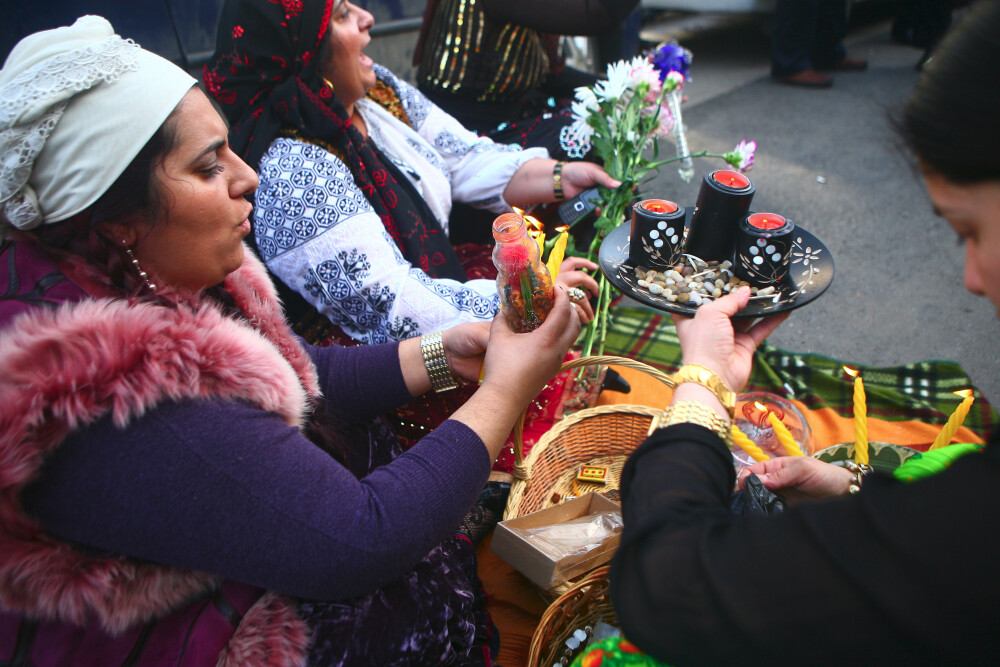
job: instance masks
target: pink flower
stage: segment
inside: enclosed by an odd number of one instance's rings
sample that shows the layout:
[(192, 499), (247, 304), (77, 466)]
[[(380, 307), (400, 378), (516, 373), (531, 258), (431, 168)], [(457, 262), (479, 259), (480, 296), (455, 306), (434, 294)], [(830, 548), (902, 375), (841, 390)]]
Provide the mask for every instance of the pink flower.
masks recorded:
[(748, 141), (745, 136), (742, 141), (738, 143), (734, 150), (723, 155), (723, 159), (729, 164), (741, 172), (746, 172), (750, 170), (754, 162), (754, 154), (758, 147), (756, 142), (752, 140)]

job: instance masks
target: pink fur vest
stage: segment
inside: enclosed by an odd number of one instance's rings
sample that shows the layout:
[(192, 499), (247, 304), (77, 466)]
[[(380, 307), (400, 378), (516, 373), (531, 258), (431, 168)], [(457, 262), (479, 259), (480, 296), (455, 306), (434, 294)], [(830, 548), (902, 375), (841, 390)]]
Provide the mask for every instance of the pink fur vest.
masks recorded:
[[(92, 624), (113, 635), (184, 609), (191, 602), (221, 587), (219, 577), (177, 568), (138, 563), (122, 558), (90, 558), (44, 534), (36, 523), (22, 511), (19, 498), (24, 487), (38, 475), (43, 458), (73, 432), (110, 413), (116, 424), (125, 425), (161, 403), (184, 398), (217, 397), (240, 399), (281, 415), (288, 424), (301, 426), (319, 390), (315, 367), (286, 325), (277, 297), (262, 265), (248, 250), (242, 267), (227, 278), (225, 285), (246, 317), (244, 322), (226, 316), (211, 300), (179, 303), (175, 308), (109, 299), (88, 299), (65, 303), (57, 309), (37, 308), (16, 317), (0, 334), (0, 611), (80, 626)], [(218, 665), (300, 666), (309, 635), (289, 600), (267, 592), (249, 610), (218, 659)]]

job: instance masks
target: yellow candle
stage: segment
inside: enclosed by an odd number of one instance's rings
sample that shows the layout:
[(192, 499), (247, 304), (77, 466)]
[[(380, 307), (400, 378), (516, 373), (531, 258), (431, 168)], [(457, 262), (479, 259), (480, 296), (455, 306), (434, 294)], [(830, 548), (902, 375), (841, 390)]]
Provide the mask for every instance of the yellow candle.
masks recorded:
[(734, 424), (731, 427), (734, 443), (742, 449), (756, 462), (768, 460), (769, 456)]
[(863, 382), (859, 371), (844, 366), (844, 371), (854, 378), (853, 407), (855, 442), (855, 462), (861, 464), (869, 464), (867, 415), (866, 398)]
[(767, 417), (770, 424), (778, 438), (779, 442), (784, 448), (787, 454), (791, 456), (804, 456), (804, 454), (799, 448), (794, 438), (789, 431), (774, 412), (769, 411)]
[(972, 390), (963, 390), (954, 393), (959, 396), (963, 396), (963, 400), (949, 418), (929, 449), (933, 450), (945, 446), (949, 444), (966, 417), (971, 408), (974, 399)]
[(561, 232), (556, 238), (555, 242), (550, 252), (546, 265), (553, 280), (558, 276), (559, 268), (564, 258), (569, 236), (566, 227), (561, 227)]

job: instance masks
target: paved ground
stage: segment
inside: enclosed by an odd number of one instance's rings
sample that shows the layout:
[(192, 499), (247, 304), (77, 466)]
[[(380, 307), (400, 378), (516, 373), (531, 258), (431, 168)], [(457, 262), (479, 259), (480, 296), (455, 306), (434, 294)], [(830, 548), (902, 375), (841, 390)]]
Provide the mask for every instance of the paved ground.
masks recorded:
[[(888, 21), (875, 21), (853, 28), (848, 43), (852, 55), (869, 58), (871, 68), (867, 73), (839, 75), (832, 90), (811, 91), (776, 85), (769, 80), (768, 39), (757, 23), (738, 22), (689, 34), (680, 41), (695, 53), (685, 115), (691, 149), (728, 150), (745, 135), (756, 140), (760, 147), (751, 176), (757, 187), (753, 208), (780, 212), (824, 241), (836, 260), (837, 273), (833, 284), (823, 297), (796, 312), (773, 337), (771, 342), (793, 351), (814, 352), (867, 364), (894, 365), (926, 359), (947, 359), (959, 362), (991, 401), (1000, 405), (1000, 349), (997, 345), (998, 317), (989, 301), (969, 295), (962, 286), (963, 251), (945, 222), (935, 217), (916, 171), (894, 137), (888, 115), (904, 102), (918, 75), (913, 67), (921, 52), (890, 41)], [(717, 167), (717, 162), (701, 161), (694, 183), (684, 184), (673, 169), (665, 168), (643, 191), (694, 205), (703, 172)]]

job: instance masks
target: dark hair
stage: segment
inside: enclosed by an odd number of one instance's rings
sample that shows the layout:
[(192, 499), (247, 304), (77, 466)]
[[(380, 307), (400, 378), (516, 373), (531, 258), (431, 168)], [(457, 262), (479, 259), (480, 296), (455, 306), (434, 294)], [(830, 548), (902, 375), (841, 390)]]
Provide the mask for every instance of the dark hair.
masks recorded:
[(111, 222), (156, 224), (164, 215), (167, 205), (155, 171), (177, 142), (176, 130), (171, 115), (153, 135), (105, 193), (87, 210), (65, 221), (41, 226), (31, 233), (47, 252), (82, 265), (88, 265), (95, 270), (91, 276), (99, 282), (128, 294), (138, 294), (144, 287), (135, 271), (126, 262), (117, 240), (108, 238), (101, 230), (102, 223)]
[(1000, 57), (1000, 1), (982, 0), (969, 9), (967, 16), (949, 32), (927, 64), (898, 121), (898, 131), (923, 165), (948, 180), (964, 184), (1000, 179), (1000, 161), (996, 158), (1000, 145), (1000, 79), (996, 72)]

